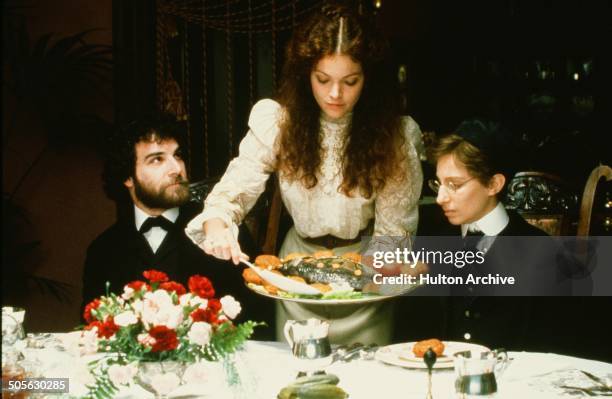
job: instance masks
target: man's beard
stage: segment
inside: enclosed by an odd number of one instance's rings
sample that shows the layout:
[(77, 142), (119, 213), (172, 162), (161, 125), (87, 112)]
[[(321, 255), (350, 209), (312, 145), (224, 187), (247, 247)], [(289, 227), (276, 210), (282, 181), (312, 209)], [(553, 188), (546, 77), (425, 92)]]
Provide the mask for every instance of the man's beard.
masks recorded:
[[(168, 209), (183, 205), (189, 201), (190, 197), (190, 193), (187, 180), (179, 176), (174, 180), (176, 181), (163, 186), (158, 190), (142, 184), (138, 179), (134, 179), (134, 184), (135, 196), (147, 207), (153, 209)], [(179, 183), (170, 194), (165, 190), (174, 183)]]

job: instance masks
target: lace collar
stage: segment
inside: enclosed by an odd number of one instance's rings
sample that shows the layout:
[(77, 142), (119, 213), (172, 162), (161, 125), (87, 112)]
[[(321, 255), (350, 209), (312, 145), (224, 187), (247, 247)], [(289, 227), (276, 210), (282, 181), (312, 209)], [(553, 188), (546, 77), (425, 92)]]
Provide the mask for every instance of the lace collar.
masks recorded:
[(321, 116), (320, 119), (322, 124), (334, 125), (344, 127), (351, 121), (353, 113), (351, 112), (350, 112), (346, 114), (342, 117), (341, 118), (333, 119), (329, 117), (323, 112), (321, 112)]

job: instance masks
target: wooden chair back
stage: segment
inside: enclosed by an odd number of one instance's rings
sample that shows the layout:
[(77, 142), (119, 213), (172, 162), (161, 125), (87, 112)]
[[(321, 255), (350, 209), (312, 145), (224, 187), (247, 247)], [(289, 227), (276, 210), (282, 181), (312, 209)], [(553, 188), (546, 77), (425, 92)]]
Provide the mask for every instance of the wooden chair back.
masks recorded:
[(595, 197), (597, 186), (601, 178), (605, 178), (609, 182), (612, 178), (612, 168), (606, 165), (601, 165), (594, 168), (586, 182), (582, 197), (579, 215), (577, 232), (577, 236), (585, 237), (589, 235), (592, 213), (593, 204)]

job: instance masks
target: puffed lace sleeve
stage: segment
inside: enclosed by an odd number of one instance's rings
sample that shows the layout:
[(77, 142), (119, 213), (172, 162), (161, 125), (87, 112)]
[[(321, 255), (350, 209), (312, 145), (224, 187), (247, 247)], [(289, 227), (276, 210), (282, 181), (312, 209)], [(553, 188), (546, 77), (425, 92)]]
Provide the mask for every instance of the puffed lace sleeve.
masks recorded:
[(426, 161), (425, 148), (420, 127), (412, 117), (408, 116), (404, 116), (402, 119), (406, 136), (412, 143), (415, 149), (419, 159), (422, 161)]
[(423, 175), (419, 156), (415, 144), (415, 140), (420, 137), (420, 129), (411, 117), (403, 118), (405, 141), (403, 147), (404, 159), (399, 167), (404, 168), (403, 177), (388, 181), (384, 188), (378, 193), (375, 203), (375, 217), (374, 236), (382, 239), (394, 237), (396, 241), (400, 237), (409, 238), (415, 234), (418, 222), (418, 201), (421, 194)]
[(239, 155), (230, 162), (226, 171), (205, 200), (203, 212), (190, 221), (185, 230), (187, 235), (197, 244), (203, 243), (205, 237), (202, 230), (202, 226), (204, 222), (213, 218), (221, 218), (227, 225), (231, 227), (236, 238), (239, 225), (265, 189), (266, 182), (270, 175), (276, 168), (275, 142), (279, 131), (278, 123), (281, 116), (281, 106), (276, 102), (269, 99), (259, 100), (253, 107), (248, 122), (249, 130), (239, 145)]

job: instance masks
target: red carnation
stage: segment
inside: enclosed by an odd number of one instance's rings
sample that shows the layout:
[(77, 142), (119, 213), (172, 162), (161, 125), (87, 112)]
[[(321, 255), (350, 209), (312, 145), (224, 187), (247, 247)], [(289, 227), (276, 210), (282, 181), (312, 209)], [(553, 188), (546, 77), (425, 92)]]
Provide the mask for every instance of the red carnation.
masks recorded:
[(222, 307), (222, 306), (219, 300), (215, 298), (211, 298), (208, 302), (208, 306), (206, 310), (206, 321), (211, 324), (217, 324), (219, 320), (218, 319), (219, 313)]
[(98, 320), (93, 321), (87, 325), (84, 329), (87, 330), (91, 330), (97, 326), (97, 336), (100, 338), (104, 337), (108, 339), (114, 335), (118, 331), (120, 327), (115, 324), (112, 316), (108, 316), (105, 322), (97, 321)]
[(185, 287), (181, 284), (173, 281), (168, 281), (170, 282), (165, 282), (160, 284), (159, 288), (167, 291), (170, 292), (175, 291), (178, 296), (182, 295), (186, 293), (186, 291)]
[(95, 319), (92, 313), (91, 312), (96, 309), (100, 306), (101, 302), (99, 299), (95, 299), (85, 306), (83, 314), (83, 317), (87, 323), (91, 323)]
[(218, 312), (215, 312), (209, 309), (208, 308), (205, 312), (205, 319), (204, 321), (208, 322), (210, 324), (217, 324), (218, 322)]
[(214, 297), (215, 293), (213, 286), (209, 279), (205, 277), (198, 275), (194, 275), (189, 278), (188, 284), (190, 291), (200, 297), (208, 299)]
[(102, 322), (96, 320), (91, 322), (86, 326), (83, 328), (86, 330), (91, 330), (96, 327), (98, 328), (98, 336), (102, 325)]
[(179, 342), (175, 331), (165, 326), (154, 326), (149, 331), (149, 335), (156, 340), (152, 347), (152, 352), (156, 352), (169, 351), (173, 350), (177, 348)]
[(191, 313), (190, 316), (194, 322), (205, 321), (207, 321), (207, 311), (206, 309), (198, 308)]
[(208, 305), (206, 309), (199, 308), (193, 311), (190, 315), (194, 322), (203, 321), (212, 324), (217, 324), (219, 320), (218, 319), (219, 312), (221, 309), (221, 304), (219, 300), (215, 298), (208, 299)]
[(144, 286), (148, 291), (149, 287), (145, 282), (139, 280), (135, 280), (127, 284), (127, 286), (137, 292), (140, 291), (143, 286)]
[(143, 272), (143, 276), (148, 279), (151, 283), (161, 282), (165, 282), (169, 280), (168, 276), (166, 273), (152, 269)]
[(98, 337), (110, 338), (111, 337), (121, 328), (115, 324), (112, 316), (109, 316), (104, 323), (101, 324), (98, 328)]
[(215, 298), (212, 298), (208, 300), (207, 306), (207, 310), (209, 310), (212, 312), (217, 313), (221, 310), (222, 306), (220, 300)]

